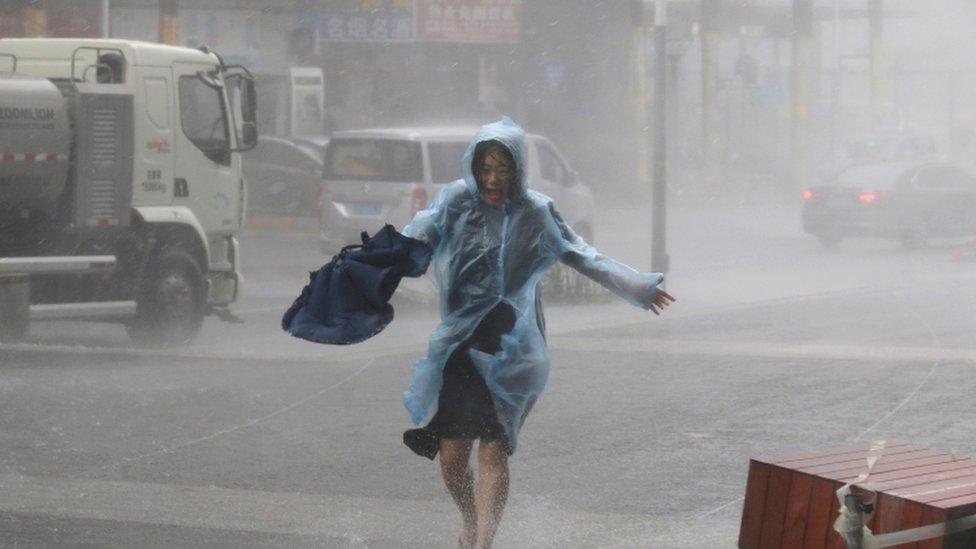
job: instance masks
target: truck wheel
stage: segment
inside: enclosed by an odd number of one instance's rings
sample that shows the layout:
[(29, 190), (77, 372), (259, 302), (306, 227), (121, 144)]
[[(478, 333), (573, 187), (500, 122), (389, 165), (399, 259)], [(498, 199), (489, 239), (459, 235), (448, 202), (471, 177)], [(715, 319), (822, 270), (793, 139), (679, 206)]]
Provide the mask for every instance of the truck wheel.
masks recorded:
[(203, 322), (207, 299), (206, 286), (202, 270), (194, 256), (180, 248), (165, 248), (157, 259), (151, 262), (147, 272), (147, 277), (137, 298), (137, 310), (135, 319), (126, 326), (127, 332), (133, 341), (141, 345), (156, 346), (190, 343), (197, 335)]

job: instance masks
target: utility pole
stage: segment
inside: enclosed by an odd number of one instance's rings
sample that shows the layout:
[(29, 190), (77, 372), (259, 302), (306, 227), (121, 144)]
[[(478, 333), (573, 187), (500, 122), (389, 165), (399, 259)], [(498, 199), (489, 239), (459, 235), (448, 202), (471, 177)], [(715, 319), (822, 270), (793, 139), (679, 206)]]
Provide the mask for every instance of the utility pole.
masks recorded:
[(636, 140), (638, 144), (637, 157), (637, 176), (641, 184), (650, 184), (650, 159), (649, 151), (650, 147), (649, 134), (648, 99), (649, 95), (647, 73), (646, 33), (645, 26), (646, 15), (645, 11), (644, 0), (631, 0), (632, 38), (634, 57), (634, 106), (637, 123), (636, 132)]
[(110, 17), (109, 13), (110, 7), (110, 0), (102, 0), (101, 5), (102, 6), (101, 13), (101, 34), (102, 38), (110, 38)]
[(792, 192), (807, 185), (810, 177), (809, 139), (811, 102), (813, 95), (813, 67), (814, 63), (813, 38), (813, 11), (812, 0), (793, 0), (793, 31), (794, 39), (791, 78), (792, 111), (791, 116), (792, 176)]
[(700, 38), (701, 60), (702, 104), (701, 121), (702, 125), (701, 136), (704, 173), (704, 179), (709, 186), (717, 184), (720, 176), (719, 163), (717, 156), (720, 150), (719, 144), (720, 136), (718, 119), (717, 94), (717, 64), (716, 59), (719, 37), (719, 24), (721, 0), (700, 0)]
[(884, 122), (885, 114), (886, 94), (884, 88), (883, 65), (883, 21), (884, 15), (883, 0), (868, 0), (869, 37), (870, 79), (870, 85), (872, 117), (872, 123), (875, 127), (879, 126)]
[(178, 17), (179, 7), (179, 0), (159, 0), (159, 42), (164, 44), (175, 45), (179, 45), (179, 21)]
[(667, 80), (667, 53), (666, 0), (654, 0), (654, 93), (653, 118), (651, 126), (653, 133), (652, 218), (652, 254), (651, 271), (665, 273), (669, 270), (669, 259), (666, 248), (666, 187), (667, 118), (666, 114)]

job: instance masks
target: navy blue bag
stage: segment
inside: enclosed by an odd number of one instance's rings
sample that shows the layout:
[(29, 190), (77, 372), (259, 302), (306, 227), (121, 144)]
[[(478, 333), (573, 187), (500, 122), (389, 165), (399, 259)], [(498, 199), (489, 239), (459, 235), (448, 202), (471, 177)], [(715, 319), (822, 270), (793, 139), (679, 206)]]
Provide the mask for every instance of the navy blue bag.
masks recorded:
[(418, 277), (425, 273), (432, 257), (432, 249), (423, 242), (403, 235), (388, 224), (370, 238), (365, 231), (362, 235), (363, 244), (346, 246), (325, 265), (317, 271), (310, 272), (310, 281), (282, 317), (282, 328), (296, 337), (319, 343), (332, 344), (349, 344), (361, 342), (380, 332), (393, 320), (394, 312), (389, 301), (403, 276)]

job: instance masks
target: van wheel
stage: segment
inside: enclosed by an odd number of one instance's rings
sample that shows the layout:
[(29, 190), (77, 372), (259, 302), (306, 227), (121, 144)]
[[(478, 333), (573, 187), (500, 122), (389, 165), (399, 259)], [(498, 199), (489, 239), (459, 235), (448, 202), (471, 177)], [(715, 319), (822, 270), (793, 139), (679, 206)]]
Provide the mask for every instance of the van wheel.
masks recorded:
[(128, 334), (136, 344), (151, 346), (176, 345), (188, 343), (194, 340), (202, 326), (207, 300), (206, 283), (200, 266), (192, 254), (181, 248), (164, 248), (158, 258), (150, 263), (145, 280), (137, 298), (137, 310), (135, 319), (125, 326)]

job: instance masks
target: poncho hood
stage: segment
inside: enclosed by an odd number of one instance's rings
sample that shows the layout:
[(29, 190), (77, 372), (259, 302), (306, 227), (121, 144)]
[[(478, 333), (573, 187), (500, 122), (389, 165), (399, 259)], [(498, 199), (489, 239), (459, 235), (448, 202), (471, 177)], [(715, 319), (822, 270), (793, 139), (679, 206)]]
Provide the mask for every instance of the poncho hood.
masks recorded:
[(517, 173), (511, 197), (518, 200), (524, 200), (528, 192), (526, 171), (525, 131), (508, 116), (504, 116), (501, 120), (482, 126), (469, 144), (462, 158), (462, 176), (469, 191), (475, 196), (481, 197), (481, 193), (472, 170), (472, 163), (476, 147), (481, 142), (495, 140), (506, 146), (511, 153), (516, 164)]

